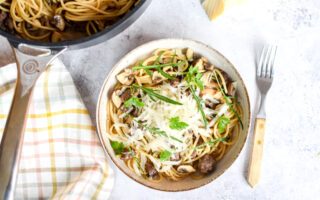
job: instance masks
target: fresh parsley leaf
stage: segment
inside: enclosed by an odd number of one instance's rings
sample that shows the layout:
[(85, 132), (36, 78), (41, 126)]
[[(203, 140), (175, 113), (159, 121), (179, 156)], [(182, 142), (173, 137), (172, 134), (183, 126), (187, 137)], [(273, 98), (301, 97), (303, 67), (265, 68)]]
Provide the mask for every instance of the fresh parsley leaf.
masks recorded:
[(201, 79), (202, 78), (202, 74), (199, 72), (197, 67), (194, 67), (190, 66), (188, 71), (186, 77), (187, 82), (191, 85), (195, 85), (196, 86), (201, 90), (205, 89), (204, 88), (204, 85)]
[(201, 79), (202, 78), (202, 74), (197, 72), (196, 77), (195, 75), (194, 81), (199, 89), (202, 90), (204, 89), (204, 85)]
[(225, 132), (226, 129), (228, 124), (230, 124), (230, 119), (224, 116), (221, 116), (218, 121), (218, 125), (217, 125), (219, 133), (221, 133)]
[(166, 150), (165, 150), (161, 152), (160, 155), (160, 159), (161, 161), (165, 161), (169, 160), (172, 154), (170, 151)]
[(179, 117), (172, 117), (174, 118), (170, 118), (169, 121), (169, 126), (171, 129), (178, 130), (182, 130), (186, 128), (187, 126), (188, 128), (188, 124), (182, 121), (180, 121)]
[(120, 154), (124, 151), (125, 147), (123, 143), (121, 142), (115, 141), (111, 141), (110, 139), (111, 146), (113, 149), (116, 155), (119, 155)]
[(130, 98), (124, 102), (124, 106), (127, 107), (133, 106), (137, 107), (137, 108), (145, 106), (143, 105), (145, 104), (141, 101), (140, 100), (140, 99), (136, 97), (132, 97)]

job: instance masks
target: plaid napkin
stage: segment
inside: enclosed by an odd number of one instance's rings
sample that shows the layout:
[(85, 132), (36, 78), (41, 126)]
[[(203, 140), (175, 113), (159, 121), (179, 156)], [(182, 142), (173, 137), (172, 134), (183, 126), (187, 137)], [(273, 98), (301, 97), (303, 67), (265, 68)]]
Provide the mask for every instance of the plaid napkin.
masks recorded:
[[(14, 199), (107, 199), (113, 186), (114, 179), (112, 170), (106, 161), (104, 153), (100, 144), (94, 127), (90, 119), (89, 114), (82, 101), (75, 87), (71, 77), (63, 64), (57, 59), (39, 79), (34, 90), (33, 97), (27, 118), (27, 123), (17, 184)], [(2, 136), (7, 116), (12, 100), (16, 76), (16, 69), (15, 64), (0, 68), (0, 136)]]

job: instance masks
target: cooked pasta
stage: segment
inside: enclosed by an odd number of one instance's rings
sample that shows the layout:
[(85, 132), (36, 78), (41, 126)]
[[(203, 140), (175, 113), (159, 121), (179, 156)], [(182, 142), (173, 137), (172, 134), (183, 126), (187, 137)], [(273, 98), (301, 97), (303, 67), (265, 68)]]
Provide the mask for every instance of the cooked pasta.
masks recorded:
[(0, 28), (18, 35), (23, 38), (32, 40), (56, 42), (61, 41), (72, 40), (94, 34), (104, 29), (108, 26), (111, 25), (131, 9), (139, 0), (0, 0)]
[(164, 177), (176, 181), (189, 175), (196, 177), (202, 176), (213, 171), (216, 163), (224, 156), (230, 146), (236, 142), (241, 126), (242, 109), (237, 100), (236, 91), (236, 83), (231, 80), (225, 72), (209, 63), (207, 59), (195, 54), (192, 49), (157, 49), (153, 54), (120, 72), (117, 76), (118, 83), (114, 87), (112, 95), (107, 107), (108, 109), (107, 136), (116, 155), (123, 159), (127, 166), (138, 175), (154, 181), (159, 181)]

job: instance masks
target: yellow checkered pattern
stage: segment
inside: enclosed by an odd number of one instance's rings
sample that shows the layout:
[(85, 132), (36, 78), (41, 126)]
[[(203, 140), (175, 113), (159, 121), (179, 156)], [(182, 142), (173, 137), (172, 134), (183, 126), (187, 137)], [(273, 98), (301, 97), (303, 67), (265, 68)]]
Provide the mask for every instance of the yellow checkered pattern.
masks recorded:
[[(113, 172), (107, 162), (88, 112), (77, 91), (70, 75), (63, 64), (57, 59), (39, 79), (34, 90), (33, 97), (27, 117), (27, 123), (19, 171), (18, 180), (15, 192), (15, 199), (108, 199), (114, 182)], [(16, 76), (16, 68), (15, 64), (11, 64), (0, 69), (0, 136), (4, 129), (7, 116), (12, 100)]]

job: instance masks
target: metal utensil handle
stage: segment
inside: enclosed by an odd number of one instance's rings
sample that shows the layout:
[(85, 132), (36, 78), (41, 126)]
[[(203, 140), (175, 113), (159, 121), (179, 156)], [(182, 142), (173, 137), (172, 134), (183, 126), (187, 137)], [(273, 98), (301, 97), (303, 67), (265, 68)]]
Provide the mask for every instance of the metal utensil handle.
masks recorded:
[(27, 113), (32, 94), (33, 88), (37, 79), (55, 57), (62, 53), (65, 49), (54, 55), (53, 56), (49, 49), (42, 49), (20, 45), (19, 49), (13, 48), (17, 63), (17, 72), (18, 72), (15, 91), (11, 107), (1, 141), (0, 152), (0, 199), (13, 199), (14, 191), (18, 172), (20, 156), (22, 148), (26, 118)]

